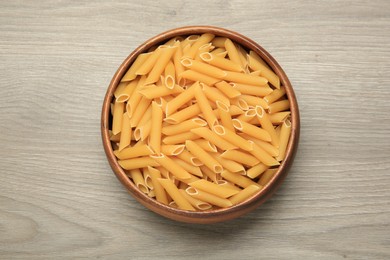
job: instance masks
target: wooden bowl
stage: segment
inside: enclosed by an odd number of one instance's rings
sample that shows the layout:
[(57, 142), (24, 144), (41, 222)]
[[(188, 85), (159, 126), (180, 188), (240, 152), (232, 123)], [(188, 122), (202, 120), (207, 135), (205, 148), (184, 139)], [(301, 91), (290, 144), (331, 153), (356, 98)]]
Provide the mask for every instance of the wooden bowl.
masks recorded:
[[(199, 223), (203, 224), (220, 222), (233, 219), (250, 212), (270, 198), (280, 185), (286, 176), (293, 162), (299, 142), (300, 122), (298, 106), (294, 92), (290, 82), (282, 68), (269, 53), (254, 41), (238, 33), (225, 29), (209, 26), (189, 26), (170, 30), (160, 34), (148, 40), (133, 51), (122, 63), (112, 79), (105, 96), (102, 109), (101, 122), (101, 131), (104, 149), (110, 165), (119, 180), (127, 189), (133, 197), (146, 207), (155, 212), (165, 217), (178, 221), (190, 223)], [(244, 47), (257, 53), (274, 71), (279, 76), (281, 84), (286, 87), (286, 94), (290, 102), (292, 130), (285, 158), (282, 162), (276, 173), (266, 186), (254, 196), (243, 202), (228, 208), (212, 210), (213, 211), (186, 211), (167, 206), (141, 192), (128, 177), (118, 163), (113, 151), (109, 135), (109, 129), (111, 117), (110, 110), (110, 105), (113, 100), (115, 90), (121, 79), (138, 55), (145, 52), (153, 46), (160, 44), (176, 36), (183, 36), (203, 33), (211, 33), (217, 36), (221, 36), (226, 37), (240, 44)]]

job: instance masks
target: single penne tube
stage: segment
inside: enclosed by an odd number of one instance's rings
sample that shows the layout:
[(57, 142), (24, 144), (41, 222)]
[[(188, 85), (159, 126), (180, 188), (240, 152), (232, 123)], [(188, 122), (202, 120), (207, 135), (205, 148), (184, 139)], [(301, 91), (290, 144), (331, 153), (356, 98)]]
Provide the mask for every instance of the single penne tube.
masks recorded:
[(280, 135), (282, 124), (278, 125), (275, 129), (275, 131), (279, 138), (280, 140)]
[(201, 170), (203, 174), (203, 179), (208, 179), (214, 182), (215, 182), (220, 179), (220, 174), (218, 174), (208, 168), (207, 166), (203, 165), (199, 167)]
[(223, 47), (218, 47), (214, 49), (215, 50), (210, 51), (211, 54), (220, 56), (221, 58), (221, 54), (223, 58), (224, 57), (227, 55), (227, 52), (225, 48)]
[(283, 97), (286, 93), (285, 87), (281, 86), (280, 89), (276, 89), (271, 93), (265, 96), (264, 99), (268, 104), (270, 104), (278, 100)]
[(162, 154), (158, 155), (152, 155), (150, 156), (153, 160), (166, 169), (173, 174), (176, 178), (180, 180), (189, 179), (191, 178), (191, 174), (189, 173), (179, 165), (172, 160), (172, 159), (167, 156), (163, 155), (165, 154)]
[(253, 150), (249, 151), (252, 155), (258, 159), (264, 164), (268, 166), (276, 166), (281, 164), (276, 160), (276, 159), (266, 152), (266, 151), (256, 144), (254, 142), (250, 141), (253, 145)]
[(278, 76), (270, 69), (265, 66), (260, 62), (252, 57), (253, 56), (248, 55), (248, 65), (252, 70), (257, 71), (257, 70), (261, 71), (261, 76), (265, 77), (275, 88), (279, 89), (280, 87), (280, 80)]
[(122, 102), (115, 102), (114, 105), (113, 117), (112, 124), (112, 131), (114, 135), (115, 135), (121, 132), (122, 126), (123, 115), (125, 106), (126, 105)]
[(209, 129), (205, 127), (201, 127), (199, 128), (191, 129), (191, 132), (209, 141), (218, 147), (223, 150), (226, 150), (238, 148), (238, 146), (232, 144), (221, 137)]
[(223, 179), (219, 180), (216, 182), (219, 186), (226, 187), (230, 189), (232, 189), (238, 191), (238, 192), (242, 190), (241, 188), (232, 183), (225, 180), (221, 180)]
[(134, 131), (134, 136), (136, 140), (139, 140), (144, 141), (149, 137), (151, 130), (151, 121), (149, 121), (142, 125), (136, 127)]
[(149, 190), (145, 183), (145, 182), (144, 178), (140, 169), (131, 169), (129, 172), (129, 176), (132, 180), (138, 189), (142, 192), (146, 194), (147, 194)]
[(260, 97), (264, 97), (267, 95), (268, 95), (273, 92), (273, 89), (268, 86), (270, 85), (267, 84), (263, 86), (257, 86), (249, 85), (238, 83), (230, 83), (230, 85), (242, 94), (251, 95)]
[(286, 152), (288, 143), (291, 133), (291, 123), (289, 119), (286, 119), (284, 123), (282, 124), (280, 132), (279, 151), (279, 155), (275, 158), (279, 161), (282, 161), (285, 157)]
[(159, 87), (155, 85), (149, 85), (153, 87), (150, 87), (146, 86), (142, 89), (138, 91), (139, 94), (149, 99), (152, 99), (165, 96), (172, 95), (184, 92), (184, 88), (183, 90), (179, 85), (175, 85), (172, 89), (167, 88), (163, 86)]
[(186, 150), (184, 149), (181, 153), (176, 156), (178, 158), (182, 159), (182, 160), (187, 162), (193, 165), (198, 167), (203, 165), (203, 163), (201, 161)]
[(263, 149), (269, 154), (274, 157), (278, 156), (279, 152), (279, 149), (275, 147), (270, 143), (256, 138), (252, 136), (243, 133), (238, 135), (242, 136), (245, 139), (253, 141), (255, 144), (259, 146)]
[(189, 49), (188, 53), (185, 54), (184, 57), (194, 58), (198, 50), (201, 46), (210, 42), (211, 42), (215, 35), (208, 33), (204, 33), (192, 44), (190, 49)]
[(180, 79), (179, 75), (183, 72), (184, 72), (185, 68), (184, 67), (181, 63), (181, 61), (180, 61), (183, 55), (182, 48), (180, 47), (179, 49), (178, 47), (173, 56), (173, 62), (175, 70), (175, 78), (179, 83)]
[(221, 174), (222, 178), (243, 188), (245, 188), (251, 185), (254, 185), (259, 186), (259, 184), (258, 184), (247, 177), (239, 174), (230, 172), (226, 170), (224, 170)]
[(142, 98), (135, 110), (130, 118), (131, 127), (136, 127), (138, 126), (140, 121), (150, 105), (151, 105), (151, 100), (145, 97), (142, 97)]
[[(127, 83), (126, 85), (116, 97), (116, 101), (119, 102), (123, 102), (127, 101), (135, 90), (138, 83), (138, 79), (136, 79), (129, 82), (125, 82)], [(115, 96), (115, 93), (114, 94)]]
[(153, 152), (148, 145), (144, 144), (136, 146), (125, 148), (122, 150), (121, 151), (117, 150), (114, 151), (114, 155), (119, 159), (122, 160), (129, 159), (137, 157), (147, 156), (152, 154)]
[(236, 45), (237, 51), (238, 49), (238, 54), (243, 68), (244, 68), (248, 69), (248, 62), (247, 57), (248, 53), (244, 50), (242, 46), (238, 45)]
[(196, 82), (197, 81), (199, 81), (211, 86), (220, 81), (220, 79), (209, 76), (198, 72), (193, 70), (186, 70), (179, 75), (179, 77)]
[(243, 68), (238, 64), (230, 60), (223, 57), (218, 57), (220, 56), (207, 52), (205, 52), (200, 54), (200, 58), (204, 61), (212, 65), (220, 68), (227, 71), (239, 72), (243, 71)]
[(246, 84), (251, 85), (257, 85), (262, 86), (268, 83), (268, 81), (266, 78), (258, 76), (248, 74), (238, 73), (239, 72), (226, 71), (226, 76), (223, 77), (223, 79), (228, 81)]
[(149, 142), (150, 147), (155, 153), (160, 154), (161, 150), (161, 133), (162, 125), (163, 113), (161, 107), (160, 107), (154, 102), (152, 102), (152, 107), (151, 128)]
[(116, 88), (114, 92), (114, 96), (116, 101), (119, 102), (125, 102), (121, 100), (118, 101), (118, 98), (122, 93), (125, 88), (129, 83), (130, 82), (120, 82)]
[(158, 178), (157, 180), (173, 200), (179, 208), (185, 210), (194, 211), (195, 209), (185, 198), (179, 191), (179, 190), (170, 180), (161, 178)]
[(237, 194), (239, 192), (236, 190), (227, 188), (211, 182), (207, 181), (203, 179), (201, 179), (194, 182), (189, 183), (189, 186), (196, 188), (196, 189), (204, 191), (217, 196), (221, 198), (228, 198), (232, 196)]
[(176, 83), (176, 80), (175, 67), (172, 61), (169, 61), (164, 70), (164, 86), (168, 88), (169, 89), (173, 89)]
[(164, 120), (166, 122), (170, 124), (177, 124), (186, 120), (193, 117), (198, 116), (201, 111), (199, 106), (197, 105), (199, 104), (194, 104), (171, 115), (167, 116)]
[(214, 126), (213, 130), (216, 134), (224, 139), (228, 142), (244, 150), (249, 151), (253, 149), (253, 145), (251, 143), (239, 136), (235, 133), (232, 131), (220, 125), (215, 125), (217, 126)]
[(265, 186), (273, 177), (277, 171), (279, 169), (275, 168), (272, 168), (274, 169), (269, 169), (264, 172), (261, 176), (258, 181), (258, 185), (259, 184), (263, 186)]
[(237, 119), (234, 119), (232, 120), (234, 128), (240, 131), (256, 138), (262, 140), (270, 142), (271, 141), (271, 137), (269, 133), (265, 130), (256, 126), (252, 125), (248, 123)]
[(247, 153), (239, 151), (240, 150), (227, 150), (221, 154), (221, 157), (227, 159), (235, 161), (252, 167), (260, 162), (257, 158)]
[(263, 99), (259, 97), (248, 95), (241, 95), (239, 98), (243, 100), (250, 106), (251, 106), (255, 107), (259, 105), (265, 109), (267, 109), (269, 106), (267, 102)]
[(221, 164), (223, 168), (235, 173), (241, 173), (239, 174), (245, 175), (246, 171), (243, 165), (232, 160), (221, 157), (221, 155), (219, 154), (214, 153), (210, 153), (211, 156)]
[(215, 37), (211, 42), (213, 46), (220, 48), (225, 48), (225, 42), (227, 38), (225, 37)]
[(204, 210), (208, 210), (212, 208), (212, 205), (208, 203), (195, 198), (191, 196), (183, 189), (179, 189), (179, 191), (182, 195), (191, 205), (197, 209), (204, 211)]
[(208, 152), (212, 152), (213, 153), (217, 152), (217, 149), (215, 145), (211, 143), (207, 140), (203, 139), (198, 139), (193, 141), (198, 145), (204, 150)]
[(166, 135), (173, 135), (182, 133), (187, 132), (194, 128), (206, 126), (207, 124), (207, 122), (200, 118), (194, 118), (187, 120), (175, 125), (171, 125), (163, 126), (162, 129), (162, 133)]
[(129, 146), (131, 141), (132, 129), (130, 125), (130, 118), (129, 118), (127, 113), (125, 112), (123, 115), (122, 121), (121, 136), (119, 146), (119, 151), (123, 150), (125, 147)]
[(169, 156), (176, 156), (178, 155), (184, 151), (185, 145), (161, 145), (161, 152)]
[(232, 122), (232, 118), (230, 113), (229, 111), (229, 107), (221, 101), (217, 100), (216, 103), (219, 117), (221, 121), (221, 124), (226, 128), (232, 131), (235, 131), (235, 129)]
[(211, 156), (197, 144), (191, 140), (187, 140), (185, 143), (187, 150), (202, 162), (203, 164), (216, 173), (220, 173), (223, 169), (221, 165)]
[(149, 173), (152, 180), (153, 188), (157, 201), (162, 203), (163, 204), (168, 205), (168, 198), (164, 188), (157, 179), (161, 178), (161, 174), (160, 171), (152, 167), (148, 166)]
[(204, 201), (213, 205), (218, 206), (222, 208), (226, 208), (232, 206), (232, 203), (227, 199), (222, 198), (201, 190), (199, 190), (193, 187), (190, 187), (186, 189), (186, 192), (191, 196), (202, 201)]
[(268, 110), (270, 114), (272, 114), (283, 111), (288, 110), (290, 108), (290, 104), (289, 100), (282, 100), (273, 103), (269, 105)]
[(246, 174), (249, 178), (253, 179), (259, 176), (260, 175), (269, 168), (269, 167), (262, 163), (260, 163), (258, 164), (253, 166), (247, 170)]
[(262, 128), (266, 131), (267, 131), (271, 138), (271, 144), (275, 146), (275, 147), (279, 147), (279, 139), (276, 133), (272, 123), (269, 118), (268, 114), (265, 111), (261, 106), (256, 106), (256, 109), (255, 107), (257, 118)]
[(194, 133), (190, 132), (186, 132), (178, 134), (175, 135), (165, 136), (162, 140), (163, 143), (167, 145), (172, 145), (181, 144), (185, 142), (187, 140), (195, 140), (200, 138), (199, 136)]
[(126, 106), (126, 110), (130, 118), (133, 116), (133, 113), (138, 105), (142, 97), (142, 95), (138, 92), (144, 85), (145, 79), (146, 81), (146, 76), (142, 76), (138, 82), (138, 83), (135, 90), (134, 90), (132, 94), (128, 100)]
[(262, 189), (262, 187), (255, 185), (250, 185), (242, 190), (238, 193), (230, 198), (229, 199), (232, 203), (234, 205), (241, 203), (248, 199), (254, 195)]
[(185, 161), (180, 159), (181, 158), (172, 157), (173, 162), (174, 162), (180, 166), (188, 172), (193, 175), (200, 177), (204, 176), (203, 175), (199, 167), (197, 167)]
[(195, 97), (202, 113), (207, 122), (210, 127), (211, 128), (218, 123), (218, 121), (214, 114), (212, 109), (209, 103), (208, 102), (206, 97), (199, 85), (198, 84), (195, 88), (194, 93), (195, 93)]
[(215, 87), (218, 89), (224, 94), (228, 97), (231, 98), (235, 98), (241, 95), (241, 92), (240, 92), (231, 85), (229, 84), (225, 81), (221, 81), (217, 83), (216, 82)]
[(202, 83), (200, 83), (200, 87), (201, 86), (204, 93), (207, 98), (208, 99), (213, 102), (219, 101), (218, 100), (223, 102), (229, 106), (230, 106), (230, 102), (229, 98), (216, 88), (213, 88)]
[(149, 73), (153, 68), (155, 64), (161, 53), (162, 48), (158, 48), (152, 52), (142, 64), (135, 72), (136, 75), (145, 75)]
[(262, 64), (267, 68), (270, 69), (269, 65), (255, 52), (251, 50), (249, 52), (249, 56), (250, 56), (255, 59)]
[(122, 168), (126, 170), (130, 170), (139, 168), (143, 168), (149, 166), (159, 166), (159, 164), (154, 160), (148, 156), (149, 157), (140, 157), (128, 159), (120, 160), (118, 160), (118, 163)]
[(202, 62), (188, 58), (182, 58), (181, 61), (182, 65), (187, 68), (203, 74), (215, 78), (220, 78), (224, 77), (226, 73), (221, 69), (217, 67), (211, 65), (207, 63)]
[(291, 114), (290, 110), (285, 112), (280, 112), (272, 114), (269, 114), (269, 117), (273, 125), (279, 125), (283, 123), (286, 118), (288, 118)]
[(153, 53), (141, 53), (143, 54), (139, 54), (136, 59), (125, 74), (122, 78), (121, 81), (130, 81), (136, 78), (136, 72), (145, 62), (152, 54)]
[(166, 47), (162, 46), (157, 47), (162, 50), (161, 51), (157, 61), (156, 61), (145, 82), (145, 84), (149, 84), (157, 82), (160, 78), (160, 77), (163, 73), (167, 65), (171, 59), (178, 46), (181, 43), (177, 42), (176, 41), (175, 46), (170, 46)]
[(148, 187), (149, 191), (154, 190), (154, 188), (151, 177), (150, 173), (148, 168), (143, 168), (142, 172), (143, 174), (145, 185)]
[(240, 59), (238, 51), (235, 45), (231, 40), (227, 38), (225, 42), (225, 49), (227, 50), (228, 54), (230, 60), (237, 64), (241, 64), (239, 65), (242, 66), (241, 59)]
[(188, 102), (194, 98), (195, 92), (195, 87), (199, 85), (198, 81), (197, 83), (196, 81), (191, 87), (180, 94), (167, 103), (165, 114), (169, 116), (170, 115), (177, 111), (178, 109)]

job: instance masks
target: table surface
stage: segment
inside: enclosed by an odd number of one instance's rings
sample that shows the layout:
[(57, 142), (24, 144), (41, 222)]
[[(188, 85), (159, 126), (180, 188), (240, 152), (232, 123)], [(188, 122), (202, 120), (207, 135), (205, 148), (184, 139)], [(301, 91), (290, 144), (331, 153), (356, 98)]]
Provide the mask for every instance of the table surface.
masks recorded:
[[(150, 0), (138, 1), (0, 1), (0, 259), (98, 258), (111, 259), (257, 259), (261, 257), (269, 259), (390, 259), (390, 1), (218, 1), (172, 1), (168, 3)], [(301, 112), (301, 141), (293, 167), (282, 186), (270, 200), (248, 215), (229, 222), (210, 225), (194, 225), (174, 222), (159, 216), (137, 203), (117, 180), (109, 166), (102, 148), (100, 132), (100, 112), (103, 98), (112, 76), (125, 57), (142, 42), (159, 33), (175, 27), (200, 24), (215, 25), (239, 32), (255, 40), (272, 54), (285, 70), (295, 89)]]

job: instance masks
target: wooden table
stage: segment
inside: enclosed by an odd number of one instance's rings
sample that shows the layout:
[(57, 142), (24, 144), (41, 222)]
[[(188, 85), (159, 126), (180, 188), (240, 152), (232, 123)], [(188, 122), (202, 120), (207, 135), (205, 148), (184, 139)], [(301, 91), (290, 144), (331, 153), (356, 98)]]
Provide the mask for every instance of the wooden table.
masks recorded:
[[(390, 10), (390, 1), (289, 1), (274, 3), (270, 1), (172, 1), (168, 2), (144, 0), (138, 1), (0, 1), (0, 12), (0, 259), (105, 258), (112, 259), (390, 259)], [(127, 55), (142, 42), (163, 31), (180, 26), (199, 24), (214, 25), (237, 31), (255, 40), (269, 51), (284, 68), (295, 89), (301, 111), (301, 140), (296, 160), (288, 177), (273, 198), (253, 212), (234, 221), (212, 225), (192, 225), (170, 221), (150, 212), (134, 200), (119, 183), (109, 167), (102, 147), (100, 133), (100, 114), (103, 97), (113, 74)]]

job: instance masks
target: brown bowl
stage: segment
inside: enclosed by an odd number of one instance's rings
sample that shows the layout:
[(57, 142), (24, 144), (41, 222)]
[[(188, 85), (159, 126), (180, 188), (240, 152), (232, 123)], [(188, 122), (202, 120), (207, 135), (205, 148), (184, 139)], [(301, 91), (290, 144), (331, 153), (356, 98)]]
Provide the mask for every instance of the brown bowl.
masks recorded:
[[(190, 223), (199, 223), (203, 224), (220, 222), (234, 219), (251, 211), (266, 201), (278, 188), (286, 176), (293, 162), (299, 142), (300, 122), (298, 104), (291, 84), (285, 73), (281, 67), (269, 53), (254, 41), (238, 33), (228, 30), (216, 27), (208, 26), (189, 26), (170, 30), (160, 34), (148, 40), (133, 51), (122, 63), (113, 77), (106, 93), (103, 104), (101, 120), (101, 131), (104, 149), (110, 165), (119, 180), (127, 189), (133, 197), (146, 207), (155, 212), (165, 217), (178, 221)], [(274, 176), (262, 190), (252, 197), (243, 202), (228, 208), (219, 209), (208, 211), (187, 211), (174, 208), (163, 204), (141, 192), (127, 176), (118, 163), (113, 151), (109, 136), (110, 106), (114, 96), (114, 92), (121, 79), (138, 55), (149, 50), (152, 47), (177, 36), (183, 36), (203, 33), (211, 33), (217, 36), (221, 36), (226, 37), (240, 44), (244, 47), (257, 53), (274, 71), (279, 76), (281, 84), (286, 87), (286, 94), (290, 102), (291, 118), (292, 129), (290, 138), (285, 157)]]

